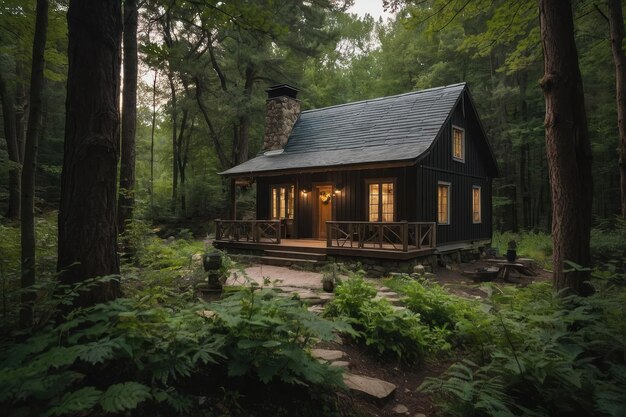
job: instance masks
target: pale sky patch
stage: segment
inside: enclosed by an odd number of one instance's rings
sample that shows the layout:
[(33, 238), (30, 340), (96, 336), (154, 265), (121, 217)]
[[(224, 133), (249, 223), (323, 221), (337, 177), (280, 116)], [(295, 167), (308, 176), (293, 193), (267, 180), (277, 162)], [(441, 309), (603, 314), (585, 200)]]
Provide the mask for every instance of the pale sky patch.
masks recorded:
[(393, 16), (390, 12), (385, 12), (383, 8), (382, 0), (355, 0), (353, 6), (348, 9), (348, 12), (357, 14), (362, 17), (366, 14), (370, 14), (374, 19), (378, 20), (379, 17), (382, 17), (384, 21)]

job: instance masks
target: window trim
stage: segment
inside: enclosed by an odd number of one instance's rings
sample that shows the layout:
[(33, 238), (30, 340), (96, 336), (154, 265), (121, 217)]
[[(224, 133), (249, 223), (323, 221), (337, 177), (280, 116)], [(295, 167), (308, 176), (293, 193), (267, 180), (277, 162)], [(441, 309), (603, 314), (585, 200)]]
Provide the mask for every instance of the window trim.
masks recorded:
[[(296, 216), (296, 189), (295, 184), (289, 183), (281, 183), (279, 184), (271, 184), (269, 187), (269, 201), (270, 205), (269, 210), (269, 218), (272, 220), (294, 220)], [(292, 203), (293, 217), (288, 217), (288, 207), (285, 207), (285, 213), (286, 217), (282, 218), (280, 217), (280, 206), (277, 207), (277, 212), (279, 215), (277, 218), (274, 218), (273, 213), (273, 205), (276, 204), (273, 197), (273, 190), (275, 189), (280, 190), (280, 188), (285, 188), (286, 195), (289, 195), (292, 187), (294, 191)], [(277, 200), (281, 201), (280, 196)], [(285, 199), (281, 200), (285, 202)]]
[[(472, 188), (472, 203), (471, 207), (472, 207), (471, 213), (472, 223), (475, 224), (481, 224), (482, 222), (482, 187), (478, 185), (473, 185)], [(479, 219), (478, 221), (474, 220), (474, 190), (478, 188), (478, 198), (479, 196), (478, 203), (478, 209)]]
[[(444, 181), (438, 181), (437, 184), (437, 213), (436, 211), (437, 223), (439, 225), (451, 225), (451, 220), (450, 216), (451, 212), (451, 197), (452, 183)], [(444, 223), (439, 221), (439, 203), (440, 205), (439, 198), (439, 187), (444, 186), (448, 189), (447, 200), (447, 222)]]
[(390, 222), (395, 222), (397, 217), (397, 205), (398, 201), (397, 196), (397, 178), (371, 178), (365, 179), (365, 209), (365, 217), (367, 222), (370, 222), (369, 217), (370, 219), (369, 190), (369, 186), (376, 183), (380, 185), (379, 192), (379, 217), (381, 220), (377, 222), (382, 222), (382, 200), (381, 196), (382, 192), (382, 184), (387, 183), (393, 184), (393, 220)]
[[(465, 129), (462, 127), (452, 124), (451, 132), (452, 158), (455, 161), (463, 163), (465, 162), (465, 144), (466, 140)], [(461, 157), (455, 157), (455, 151), (454, 147), (455, 143), (454, 133), (455, 129), (461, 131), (462, 135), (461, 136)]]

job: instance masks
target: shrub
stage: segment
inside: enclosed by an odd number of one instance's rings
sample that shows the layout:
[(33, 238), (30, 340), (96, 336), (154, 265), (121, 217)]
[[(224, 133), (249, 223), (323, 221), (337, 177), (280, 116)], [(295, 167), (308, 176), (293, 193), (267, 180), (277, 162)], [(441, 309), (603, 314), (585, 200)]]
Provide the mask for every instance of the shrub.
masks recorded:
[(626, 318), (626, 293), (624, 289), (596, 281), (597, 293), (587, 298), (555, 295), (548, 284), (532, 285), (525, 289), (507, 289), (493, 297), (494, 324), (489, 345), (490, 354), (485, 356), (477, 363), (467, 361), (454, 365), (438, 378), (428, 378), (420, 389), (436, 394), (446, 416), (578, 416), (622, 416), (626, 406), (625, 326)]
[[(271, 291), (247, 288), (222, 301), (212, 304), (199, 302), (180, 308), (157, 305), (147, 308), (140, 299), (122, 298), (71, 313), (65, 322), (49, 326), (23, 341), (5, 340), (0, 343), (0, 407), (9, 415), (67, 415), (112, 413), (130, 415), (222, 415), (225, 407), (233, 415), (258, 415), (258, 409), (274, 406), (280, 411), (284, 404), (271, 403), (260, 407), (245, 400), (266, 393), (277, 387), (299, 393), (299, 400), (319, 401), (319, 392), (329, 395), (329, 387), (341, 386), (340, 370), (318, 362), (306, 353), (314, 339), (329, 339), (335, 329), (347, 331), (345, 324), (329, 322), (308, 312), (299, 301), (276, 297)], [(300, 385), (306, 385), (308, 389), (297, 391)], [(285, 414), (293, 413), (293, 409), (286, 409)]]
[(422, 323), (419, 315), (403, 309), (395, 309), (386, 299), (375, 299), (376, 289), (365, 281), (360, 275), (354, 275), (349, 279), (345, 280), (337, 287), (335, 297), (327, 306), (325, 312), (326, 316), (346, 318), (355, 331), (352, 335), (356, 340), (367, 346), (382, 358), (393, 357), (409, 363), (418, 361), (429, 355), (450, 349), (445, 339), (447, 332), (441, 329), (431, 329)]

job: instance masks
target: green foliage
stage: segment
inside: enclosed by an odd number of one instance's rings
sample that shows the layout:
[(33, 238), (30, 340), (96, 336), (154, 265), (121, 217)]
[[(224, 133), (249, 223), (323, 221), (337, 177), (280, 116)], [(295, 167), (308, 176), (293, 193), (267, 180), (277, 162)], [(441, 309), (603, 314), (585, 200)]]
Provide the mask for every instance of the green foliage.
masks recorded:
[(356, 340), (367, 346), (380, 357), (392, 357), (410, 363), (419, 361), (430, 355), (437, 354), (450, 348), (446, 340), (447, 332), (444, 328), (430, 328), (420, 320), (420, 316), (405, 309), (396, 309), (386, 299), (376, 299), (376, 289), (365, 281), (360, 275), (353, 275), (350, 279), (344, 280), (337, 288), (335, 298), (326, 306), (325, 315), (329, 317), (338, 317), (346, 319), (352, 326), (355, 331), (351, 334)]
[(52, 324), (23, 341), (5, 340), (0, 345), (0, 405), (10, 416), (28, 411), (29, 415), (74, 415), (78, 413), (112, 413), (129, 412), (133, 415), (144, 415), (157, 406), (160, 414), (194, 414), (201, 411), (213, 413), (219, 401), (200, 401), (201, 397), (219, 399), (221, 395), (220, 387), (232, 385), (232, 391), (255, 392), (270, 389), (268, 384), (304, 385), (327, 396), (333, 387), (342, 386), (341, 370), (318, 362), (306, 352), (315, 340), (331, 340), (334, 331), (350, 331), (349, 326), (338, 322), (330, 322), (312, 314), (298, 301), (279, 297), (271, 290), (248, 287), (216, 303), (193, 303), (182, 307), (154, 305), (147, 307), (142, 299), (122, 298), (71, 313), (63, 323)]
[(403, 295), (402, 302), (410, 311), (419, 315), (421, 321), (433, 331), (437, 331), (446, 338), (446, 340), (455, 346), (471, 346), (475, 349), (483, 345), (483, 339), (488, 337), (485, 333), (485, 329), (491, 325), (492, 320), (486, 313), (487, 308), (475, 300), (469, 301), (449, 293), (440, 285), (427, 279), (412, 279), (407, 276), (403, 278), (392, 278), (385, 281), (386, 285)]
[(487, 345), (477, 363), (467, 361), (454, 365), (438, 378), (428, 378), (420, 389), (436, 394), (447, 416), (547, 416), (564, 415), (621, 416), (626, 405), (626, 391), (624, 381), (626, 342), (624, 338), (626, 314), (624, 307), (626, 299), (624, 288), (610, 285), (603, 281), (595, 281), (597, 291), (594, 295), (586, 298), (553, 294), (549, 284), (535, 284), (523, 289), (508, 288), (494, 293), (491, 300), (494, 319), (489, 329), (490, 337), (483, 342)]
[(541, 232), (525, 232), (521, 233), (505, 232), (497, 232), (493, 234), (492, 242), (492, 246), (497, 249), (501, 255), (506, 254), (508, 242), (514, 239), (517, 243), (517, 253), (518, 257), (526, 257), (531, 258), (538, 262), (544, 266), (550, 266), (552, 261), (552, 238), (549, 234)]

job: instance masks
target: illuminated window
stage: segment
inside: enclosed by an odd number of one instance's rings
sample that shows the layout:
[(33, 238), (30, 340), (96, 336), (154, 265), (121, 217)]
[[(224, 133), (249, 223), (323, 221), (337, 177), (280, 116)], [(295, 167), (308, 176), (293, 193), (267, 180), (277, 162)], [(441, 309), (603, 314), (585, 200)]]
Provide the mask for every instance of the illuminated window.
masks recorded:
[(449, 216), (450, 212), (450, 183), (438, 183), (438, 224), (449, 224), (450, 222)]
[(294, 219), (294, 199), (295, 191), (293, 185), (279, 185), (271, 187), (271, 215), (272, 219)]
[(368, 203), (368, 219), (372, 222), (394, 222), (394, 202), (395, 198), (394, 193), (394, 182), (374, 182), (369, 184)]
[(473, 186), (472, 191), (472, 217), (473, 223), (481, 223), (481, 217), (482, 219), (481, 210), (481, 187), (477, 186)]
[(453, 159), (462, 162), (464, 161), (464, 150), (465, 146), (464, 142), (465, 136), (464, 129), (454, 126), (452, 128), (452, 139)]

